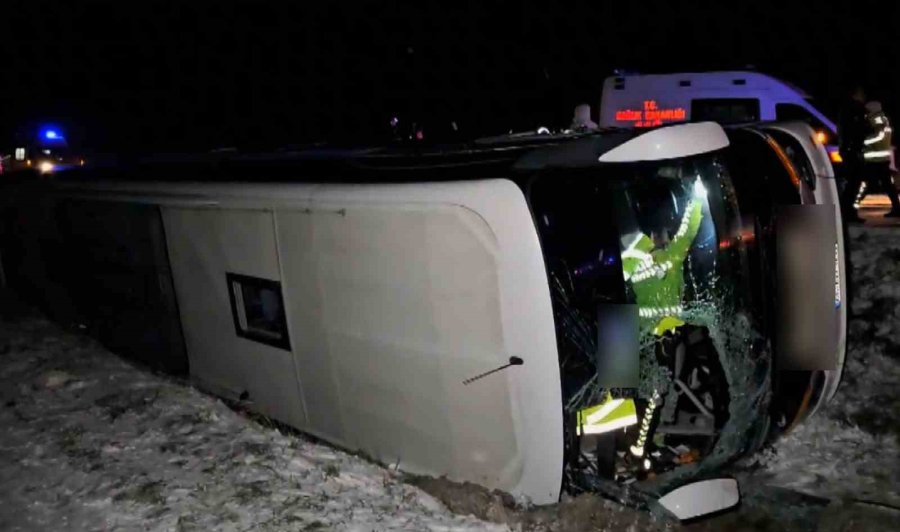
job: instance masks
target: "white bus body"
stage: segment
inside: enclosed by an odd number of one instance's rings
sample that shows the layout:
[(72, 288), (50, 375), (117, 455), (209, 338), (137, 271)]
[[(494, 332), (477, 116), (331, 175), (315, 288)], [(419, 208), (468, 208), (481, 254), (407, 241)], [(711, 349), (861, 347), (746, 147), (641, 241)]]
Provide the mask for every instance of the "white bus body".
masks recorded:
[[(772, 335), (756, 318), (773, 267), (766, 263), (754, 278), (743, 277), (754, 230), (742, 226), (736, 193), (726, 169), (735, 157), (773, 161), (774, 154), (758, 132), (736, 144), (718, 123), (695, 123), (662, 128), (647, 133), (619, 132), (549, 139), (549, 147), (533, 146), (528, 139), (455, 153), (465, 162), (481, 157), (481, 166), (415, 155), (416, 174), (409, 174), (408, 158), (391, 167), (393, 154), (382, 155), (375, 177), (340, 176), (347, 166), (326, 178), (292, 162), (286, 165), (286, 182), (261, 182), (264, 158), (238, 160), (228, 183), (221, 178), (183, 179), (209, 166), (184, 164), (100, 173), (37, 182), (34, 193), (0, 195), (0, 219), (23, 222), (0, 227), (0, 245), (8, 284), (36, 295), (50, 308), (81, 308), (83, 314), (102, 313), (95, 332), (120, 351), (153, 363), (168, 347), (199, 386), (332, 443), (410, 472), (478, 483), (544, 504), (558, 501), (564, 482), (629, 502), (645, 502), (636, 495), (658, 497), (760, 446), (769, 435), (772, 358), (764, 343), (734, 342), (717, 334), (692, 334), (681, 369), (696, 363), (716, 370), (697, 386), (715, 402), (710, 423), (697, 424), (692, 405), (670, 400), (671, 416), (659, 433), (670, 449), (702, 439), (701, 470), (670, 456), (648, 477), (632, 483), (615, 476), (604, 483), (583, 460), (574, 414), (592, 403), (601, 376), (598, 345), (605, 341), (597, 311), (604, 305), (630, 308), (636, 320), (641, 303), (628, 299), (620, 243), (646, 228), (634, 198), (657, 199), (656, 187), (665, 192), (662, 204), (681, 210), (689, 193), (701, 228), (684, 268), (694, 287), (684, 303), (700, 303), (720, 321), (745, 316), (739, 332)], [(763, 191), (753, 170), (734, 173), (764, 211), (781, 197), (796, 205), (811, 196), (791, 184), (777, 165), (768, 167), (773, 192)], [(133, 349), (157, 332), (168, 340), (151, 349)], [(812, 194), (827, 204), (831, 186), (822, 184)], [(637, 426), (616, 431), (614, 437), (637, 438)], [(637, 369), (638, 348), (626, 353)], [(452, 179), (432, 175), (451, 168)], [(620, 458), (611, 447), (603, 460)]]
[[(546, 275), (537, 236), (521, 191), (507, 180), (387, 185), (100, 183), (74, 186), (71, 192), (84, 199), (155, 204), (161, 210), (192, 378), (203, 388), (232, 399), (247, 398), (253, 409), (340, 446), (411, 472), (479, 483), (545, 503), (558, 500), (562, 469), (562, 429), (559, 369)], [(240, 303), (254, 288), (256, 279), (281, 290), (286, 326), (279, 346), (256, 337)], [(507, 363), (511, 356), (521, 357), (525, 363), (467, 385), (462, 381)], [(248, 337), (234, 336), (239, 329), (250, 329)], [(234, 311), (245, 314), (236, 325)]]

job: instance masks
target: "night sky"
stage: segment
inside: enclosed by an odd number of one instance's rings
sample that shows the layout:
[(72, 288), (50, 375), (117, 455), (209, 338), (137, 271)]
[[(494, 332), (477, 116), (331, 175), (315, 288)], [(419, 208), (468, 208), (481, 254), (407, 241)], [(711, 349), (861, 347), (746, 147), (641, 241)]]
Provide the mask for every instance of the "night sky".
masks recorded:
[(597, 107), (603, 79), (616, 68), (653, 72), (754, 67), (806, 87), (830, 110), (848, 83), (860, 79), (891, 113), (900, 103), (900, 39), (897, 2), (879, 2), (877, 11), (861, 2), (843, 6), (822, 2), (789, 8), (785, 2), (638, 2), (589, 2), (573, 8), (557, 2), (310, 2), (32, 2), (5, 1), (0, 17), (0, 136), (7, 147), (18, 127), (47, 121), (60, 124), (87, 149), (101, 151), (184, 151), (229, 146), (261, 148), (317, 141), (344, 143), (383, 140), (391, 115), (424, 123), (426, 133), (439, 138), (452, 119), (465, 137), (568, 124), (574, 104), (586, 101)]

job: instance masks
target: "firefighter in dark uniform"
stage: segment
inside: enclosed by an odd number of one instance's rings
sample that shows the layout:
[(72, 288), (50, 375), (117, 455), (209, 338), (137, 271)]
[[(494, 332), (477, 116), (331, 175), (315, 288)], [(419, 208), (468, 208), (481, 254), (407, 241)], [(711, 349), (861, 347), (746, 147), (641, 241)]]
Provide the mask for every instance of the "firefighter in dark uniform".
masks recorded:
[(838, 130), (840, 154), (843, 161), (842, 167), (844, 180), (841, 202), (843, 218), (847, 222), (863, 222), (856, 210), (855, 205), (865, 173), (864, 142), (867, 137), (869, 130), (865, 106), (866, 98), (864, 90), (860, 86), (856, 86), (851, 92), (848, 100), (841, 111)]

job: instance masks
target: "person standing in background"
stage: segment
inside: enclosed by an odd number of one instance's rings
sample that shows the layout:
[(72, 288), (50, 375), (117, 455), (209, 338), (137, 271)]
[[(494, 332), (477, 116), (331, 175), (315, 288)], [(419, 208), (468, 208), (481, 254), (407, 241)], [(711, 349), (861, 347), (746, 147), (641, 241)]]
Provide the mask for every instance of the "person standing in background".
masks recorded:
[(891, 164), (893, 155), (892, 148), (892, 130), (888, 118), (882, 109), (881, 103), (877, 101), (869, 101), (865, 106), (867, 112), (866, 117), (869, 129), (868, 134), (863, 142), (864, 174), (868, 188), (882, 191), (887, 194), (891, 202), (892, 207), (885, 217), (900, 217), (900, 203), (892, 176)]
[(864, 176), (865, 169), (864, 148), (864, 142), (868, 133), (867, 111), (865, 107), (866, 97), (864, 89), (859, 85), (855, 85), (841, 111), (839, 120), (838, 131), (840, 155), (843, 160), (842, 166), (844, 181), (844, 185), (841, 197), (841, 204), (843, 217), (846, 223), (863, 222), (856, 210), (855, 205)]

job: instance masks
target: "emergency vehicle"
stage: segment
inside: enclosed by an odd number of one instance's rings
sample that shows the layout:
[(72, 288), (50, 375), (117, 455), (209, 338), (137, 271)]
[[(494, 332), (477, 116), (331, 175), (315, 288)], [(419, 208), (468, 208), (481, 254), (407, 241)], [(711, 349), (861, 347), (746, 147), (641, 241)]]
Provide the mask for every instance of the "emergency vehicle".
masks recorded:
[(653, 74), (627, 74), (611, 76), (604, 81), (599, 115), (599, 127), (646, 128), (686, 121), (713, 121), (723, 124), (802, 120), (814, 128), (819, 142), (825, 146), (832, 163), (840, 163), (836, 124), (815, 106), (810, 95), (797, 86), (763, 73), (751, 71), (714, 71), (710, 72)]

